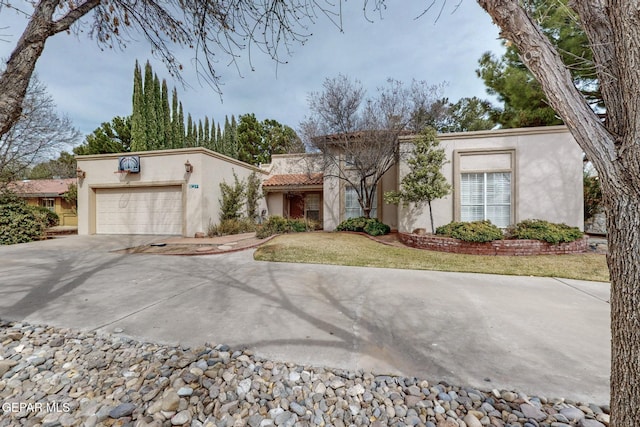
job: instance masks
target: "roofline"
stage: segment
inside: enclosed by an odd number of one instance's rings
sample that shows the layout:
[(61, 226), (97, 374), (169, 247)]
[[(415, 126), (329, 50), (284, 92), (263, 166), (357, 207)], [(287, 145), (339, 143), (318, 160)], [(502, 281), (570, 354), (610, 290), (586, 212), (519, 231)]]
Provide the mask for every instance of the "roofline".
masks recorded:
[[(470, 139), (474, 139), (494, 137), (521, 136), (560, 133), (570, 132), (569, 131), (566, 125), (556, 125), (554, 126), (548, 126), (502, 129), (488, 130), (465, 132), (439, 133), (437, 136), (439, 140)], [(417, 135), (403, 136), (399, 137), (399, 142), (410, 142), (419, 136)]]
[(114, 158), (115, 159), (122, 156), (130, 156), (137, 155), (141, 157), (150, 157), (172, 155), (195, 154), (203, 154), (226, 161), (233, 164), (244, 167), (251, 170), (265, 174), (269, 173), (258, 167), (216, 152), (203, 147), (191, 147), (185, 148), (145, 151), (101, 154), (93, 155), (75, 155), (76, 160), (98, 160)]
[(280, 191), (301, 190), (309, 191), (318, 190), (323, 190), (323, 184), (310, 184), (306, 185), (302, 184), (293, 184), (291, 185), (283, 185), (263, 186), (264, 191), (268, 192), (271, 191)]

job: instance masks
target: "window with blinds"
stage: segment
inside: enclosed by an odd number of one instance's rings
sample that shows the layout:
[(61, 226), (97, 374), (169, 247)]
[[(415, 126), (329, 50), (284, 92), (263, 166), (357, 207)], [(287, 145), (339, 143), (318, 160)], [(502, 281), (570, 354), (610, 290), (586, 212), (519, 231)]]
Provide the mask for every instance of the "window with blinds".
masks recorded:
[[(357, 191), (352, 187), (345, 187), (345, 219), (364, 216), (364, 213), (358, 201)], [(373, 204), (372, 209), (370, 213), (370, 218), (377, 218), (377, 194), (374, 194)]]
[(320, 217), (320, 195), (315, 193), (305, 195), (305, 208), (306, 212), (305, 217), (310, 220), (319, 221)]
[(466, 221), (489, 220), (498, 227), (505, 228), (511, 224), (511, 172), (486, 172), (484, 173), (465, 173), (461, 174), (460, 188), (460, 211), (461, 221)]

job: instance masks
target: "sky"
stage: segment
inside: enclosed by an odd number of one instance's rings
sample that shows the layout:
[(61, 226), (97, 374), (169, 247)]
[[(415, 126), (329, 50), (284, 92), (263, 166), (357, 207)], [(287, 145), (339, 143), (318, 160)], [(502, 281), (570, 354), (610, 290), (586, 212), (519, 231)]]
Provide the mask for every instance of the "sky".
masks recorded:
[[(476, 75), (479, 57), (487, 50), (500, 55), (504, 52), (498, 36), (499, 30), (475, 1), (449, 2), (440, 15), (434, 9), (420, 16), (430, 1), (408, 0), (390, 2), (382, 15), (369, 15), (375, 22), (364, 19), (361, 0), (343, 1), (343, 26), (342, 33), (328, 18), (320, 17), (309, 29), (313, 34), (304, 45), (294, 45), (286, 64), (277, 64), (265, 54), (255, 52), (251, 54), (252, 71), (245, 51), (237, 67), (221, 60), (216, 71), (221, 75), (221, 95), (198, 76), (192, 62), (193, 52), (188, 50), (177, 52), (184, 67), (183, 76), (186, 86), (172, 78), (162, 62), (154, 59), (145, 41), (130, 42), (125, 50), (101, 50), (93, 39), (72, 34), (59, 34), (49, 39), (36, 69), (39, 79), (45, 83), (61, 114), (68, 115), (84, 136), (112, 117), (130, 115), (134, 65), (136, 60), (143, 63), (149, 60), (160, 79), (166, 79), (170, 89), (175, 86), (185, 111), (197, 120), (207, 116), (219, 122), (226, 116), (254, 113), (259, 120), (274, 119), (297, 130), (309, 112), (307, 99), (310, 92), (321, 91), (324, 80), (342, 74), (361, 81), (368, 94), (372, 95), (389, 77), (409, 84), (413, 78), (433, 84), (447, 83), (443, 95), (453, 102), (463, 97), (475, 96), (491, 100), (482, 81)], [(0, 13), (0, 58), (8, 58), (25, 25), (26, 19), (4, 8)]]

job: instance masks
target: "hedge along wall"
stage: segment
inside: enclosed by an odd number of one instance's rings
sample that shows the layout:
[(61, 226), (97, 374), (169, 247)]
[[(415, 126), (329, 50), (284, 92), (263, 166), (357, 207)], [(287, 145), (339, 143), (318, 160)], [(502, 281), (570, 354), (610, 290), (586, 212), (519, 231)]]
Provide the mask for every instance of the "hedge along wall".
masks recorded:
[(586, 252), (588, 240), (586, 236), (573, 242), (566, 243), (552, 244), (543, 241), (518, 239), (508, 240), (498, 240), (485, 243), (467, 242), (453, 238), (431, 235), (421, 235), (405, 233), (398, 233), (398, 237), (401, 242), (408, 246), (421, 249), (453, 253), (480, 255), (499, 255), (518, 256), (568, 254), (574, 254)]

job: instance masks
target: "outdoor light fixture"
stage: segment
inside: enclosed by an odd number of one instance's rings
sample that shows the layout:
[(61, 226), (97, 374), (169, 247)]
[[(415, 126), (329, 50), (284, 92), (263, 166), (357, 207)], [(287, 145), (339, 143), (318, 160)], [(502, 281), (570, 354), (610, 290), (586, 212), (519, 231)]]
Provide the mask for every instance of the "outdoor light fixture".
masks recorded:
[(86, 176), (86, 172), (81, 169), (78, 167), (76, 171), (76, 174), (77, 178), (82, 179), (84, 179)]
[(188, 173), (192, 173), (193, 171), (193, 165), (187, 160), (185, 164), (185, 172)]

